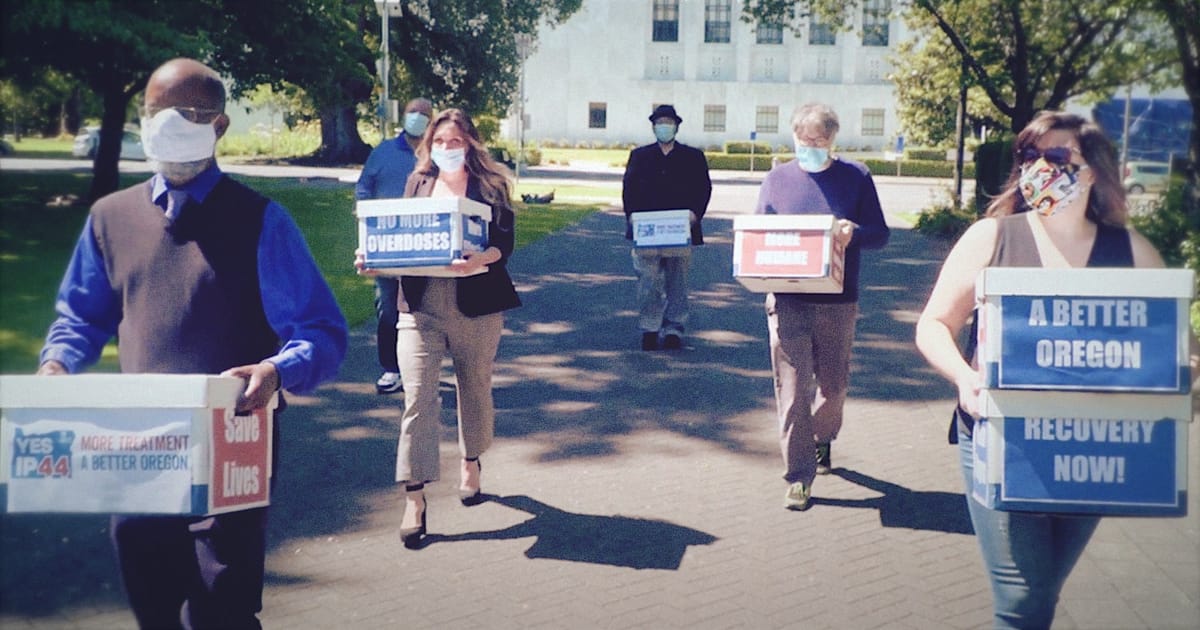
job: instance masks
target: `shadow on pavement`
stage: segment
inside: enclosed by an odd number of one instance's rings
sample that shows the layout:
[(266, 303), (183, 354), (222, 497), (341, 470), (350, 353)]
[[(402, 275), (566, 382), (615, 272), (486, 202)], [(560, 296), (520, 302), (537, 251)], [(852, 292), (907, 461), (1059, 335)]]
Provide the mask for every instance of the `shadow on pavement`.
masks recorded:
[(532, 518), (502, 530), (444, 536), (433, 534), (426, 537), (423, 546), (474, 540), (500, 540), (536, 537), (535, 543), (525, 552), (526, 557), (591, 563), (639, 569), (677, 570), (689, 545), (710, 545), (718, 539), (703, 532), (664, 521), (651, 519), (571, 513), (551, 506), (524, 495), (502, 496), (486, 495), (486, 500), (531, 514)]
[(831, 474), (863, 487), (882, 493), (880, 497), (858, 500), (836, 499), (814, 497), (809, 501), (815, 505), (825, 505), (841, 507), (856, 507), (878, 509), (882, 526), (970, 535), (974, 534), (968, 511), (964, 494), (934, 491), (916, 491), (851, 470), (838, 468), (833, 470)]

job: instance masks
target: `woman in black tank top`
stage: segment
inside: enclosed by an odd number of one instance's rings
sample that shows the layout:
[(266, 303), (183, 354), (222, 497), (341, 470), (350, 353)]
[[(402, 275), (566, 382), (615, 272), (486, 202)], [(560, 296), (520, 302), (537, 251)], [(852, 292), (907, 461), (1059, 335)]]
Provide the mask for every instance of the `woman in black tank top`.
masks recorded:
[(1126, 204), (1113, 149), (1097, 125), (1075, 115), (1043, 111), (1016, 137), (1014, 168), (1004, 192), (990, 203), (986, 217), (972, 226), (949, 253), (917, 326), (916, 342), (919, 350), (935, 369), (958, 388), (957, 433), (971, 517), (993, 588), (995, 627), (1049, 628), (1061, 588), (1098, 524), (1098, 517), (1079, 517), (991, 510), (971, 497), (972, 465), (970, 426), (979, 409), (980, 376), (972, 360), (965, 359), (954, 341), (974, 313), (976, 277), (989, 266), (1065, 268), (1072, 267), (1163, 267), (1163, 260), (1145, 238), (1125, 226)]

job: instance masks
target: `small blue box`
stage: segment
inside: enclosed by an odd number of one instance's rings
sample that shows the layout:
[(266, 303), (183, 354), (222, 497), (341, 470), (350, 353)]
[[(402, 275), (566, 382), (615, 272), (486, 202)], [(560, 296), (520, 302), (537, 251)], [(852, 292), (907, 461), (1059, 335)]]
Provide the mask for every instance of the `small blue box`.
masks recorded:
[(1188, 393), (1191, 385), (1188, 348), (1189, 322), (1188, 310), (1195, 286), (1195, 272), (1182, 269), (1067, 269), (993, 268), (983, 270), (975, 288), (979, 310), (978, 344), (981, 375), (985, 387), (997, 389), (1021, 389), (1171, 393)]
[(386, 275), (457, 277), (464, 275), (448, 268), (453, 261), (462, 259), (464, 253), (484, 251), (488, 246), (488, 225), (491, 219), (491, 206), (465, 198), (451, 197), (427, 198), (360, 200), (356, 206), (359, 228), (359, 247), (364, 254), (365, 267)]
[(975, 499), (990, 508), (1007, 511), (1145, 516), (1185, 516), (1187, 511), (1188, 430), (1191, 418), (1190, 396), (1174, 395), (984, 390), (981, 395), (982, 420), (976, 423), (973, 434), (973, 468), (972, 493)]

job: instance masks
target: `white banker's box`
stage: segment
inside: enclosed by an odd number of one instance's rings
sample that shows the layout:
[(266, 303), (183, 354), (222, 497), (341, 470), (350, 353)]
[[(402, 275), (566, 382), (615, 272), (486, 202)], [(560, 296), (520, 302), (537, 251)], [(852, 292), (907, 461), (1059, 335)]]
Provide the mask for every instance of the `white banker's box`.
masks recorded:
[(416, 198), (361, 200), (355, 205), (358, 220), (359, 247), (364, 253), (366, 268), (378, 271), (381, 275), (398, 276), (405, 275), (418, 276), (461, 277), (460, 273), (446, 269), (453, 261), (461, 259), (464, 253), (482, 251), (488, 247), (488, 227), (492, 214), (491, 206), (465, 198), (452, 197), (438, 198)]
[(245, 387), (243, 379), (204, 375), (166, 375), (98, 374), (51, 376), (0, 376), (0, 479), (5, 491), (4, 509), (8, 512), (118, 513), (198, 515), (237, 511), (270, 504), (273, 414), (277, 398), (266, 409), (244, 416), (235, 416), (236, 400)]
[(1191, 403), (1188, 395), (1026, 391), (1018, 390), (983, 390), (980, 397), (983, 419), (976, 422), (972, 443), (973, 463), (972, 495), (984, 505), (999, 510), (1143, 516), (1183, 516), (1187, 513), (1188, 449)]
[(987, 388), (1174, 393), (1187, 393), (1190, 388), (1189, 365), (1189, 306), (1194, 290), (1195, 275), (1193, 270), (1109, 268), (1072, 269), (990, 268), (983, 271), (976, 283), (976, 297), (979, 304), (978, 352), (982, 380)]
[(644, 211), (630, 213), (635, 247), (643, 248), (684, 247), (691, 245), (691, 211), (685, 209)]
[(748, 289), (755, 292), (802, 293), (841, 293), (843, 288), (844, 262), (845, 248), (832, 237), (838, 219), (832, 215), (739, 215), (734, 218), (733, 276)]

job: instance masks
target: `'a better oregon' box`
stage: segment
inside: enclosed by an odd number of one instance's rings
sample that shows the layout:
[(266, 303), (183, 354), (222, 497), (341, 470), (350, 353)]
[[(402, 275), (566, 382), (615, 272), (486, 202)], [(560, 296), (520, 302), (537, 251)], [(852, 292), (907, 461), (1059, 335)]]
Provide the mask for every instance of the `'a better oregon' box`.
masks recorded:
[(120, 513), (198, 515), (230, 512), (269, 505), (270, 497), (273, 410), (275, 403), (251, 415), (235, 416), (235, 403), (246, 384), (239, 378), (202, 375), (110, 375), (0, 376), (0, 481), (5, 485), (5, 509), (9, 512)]
[(629, 214), (636, 248), (686, 247), (691, 244), (690, 210), (682, 209), (676, 210), (642, 211)]
[(980, 397), (983, 417), (974, 427), (972, 495), (987, 507), (1008, 511), (1018, 511), (1155, 516), (1184, 516), (1187, 510), (1188, 433), (1191, 417), (1191, 400), (1187, 395), (1020, 391), (1016, 390), (985, 390)]
[(1194, 290), (1194, 271), (1175, 269), (1059, 269), (991, 268), (982, 271), (976, 285), (977, 301), (981, 303), (978, 333), (979, 363), (986, 388), (1186, 393), (1190, 387), (1188, 359), (1189, 306)]
[(456, 197), (436, 198), (418, 198), (388, 199), (358, 201), (356, 206), (360, 248), (364, 254), (366, 268), (376, 270), (382, 275), (401, 275), (457, 277), (463, 274), (445, 268), (465, 253), (482, 251), (488, 247), (488, 225), (492, 214), (490, 206), (469, 199)]
[(844, 247), (832, 237), (837, 220), (833, 215), (742, 215), (734, 217), (733, 275), (747, 289), (755, 292), (800, 293), (841, 293), (844, 269)]

